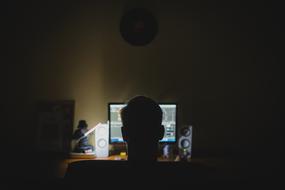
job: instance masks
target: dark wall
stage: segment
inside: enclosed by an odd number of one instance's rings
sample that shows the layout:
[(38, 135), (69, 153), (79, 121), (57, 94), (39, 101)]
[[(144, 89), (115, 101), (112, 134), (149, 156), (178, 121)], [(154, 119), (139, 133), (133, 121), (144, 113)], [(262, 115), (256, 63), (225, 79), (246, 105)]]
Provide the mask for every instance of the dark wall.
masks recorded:
[[(97, 1), (90, 3), (73, 4), (42, 2), (22, 2), (5, 4), (2, 8), (4, 52), (1, 73), (1, 101), (2, 121), (1, 128), (5, 146), (9, 151), (15, 146), (22, 151), (34, 146), (36, 131), (34, 119), (35, 105), (38, 100), (53, 100), (72, 99), (76, 101), (75, 122), (82, 118), (86, 119), (91, 125), (107, 120), (107, 102), (125, 101), (137, 94), (145, 94), (159, 101), (177, 101), (179, 105), (179, 124), (194, 124), (194, 149), (204, 152), (230, 152), (257, 155), (271, 155), (277, 159), (281, 155), (282, 145), (279, 105), (281, 85), (278, 55), (279, 14), (277, 4), (267, 2), (249, 3), (251, 2), (205, 1), (190, 2), (186, 1), (152, 1), (131, 3), (131, 1)], [(121, 38), (119, 31), (120, 18), (126, 9), (137, 5), (147, 7), (153, 12), (159, 22), (159, 32), (152, 43), (143, 47), (135, 47), (128, 44)]]

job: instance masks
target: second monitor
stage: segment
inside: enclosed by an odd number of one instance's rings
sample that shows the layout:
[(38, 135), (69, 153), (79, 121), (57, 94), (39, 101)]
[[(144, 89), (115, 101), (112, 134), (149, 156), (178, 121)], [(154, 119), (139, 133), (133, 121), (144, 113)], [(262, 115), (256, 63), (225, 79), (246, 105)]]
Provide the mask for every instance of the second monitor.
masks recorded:
[[(162, 140), (160, 140), (160, 142), (169, 143), (175, 143), (176, 141), (176, 134), (177, 116), (176, 111), (177, 113), (177, 105), (174, 103), (162, 103), (158, 105), (161, 107), (163, 114), (162, 125), (164, 126), (165, 130), (164, 136)], [(121, 132), (122, 123), (120, 114), (120, 110), (124, 107), (126, 106), (126, 104), (120, 103), (109, 103), (108, 108), (109, 125), (110, 133), (109, 131), (110, 139), (110, 143), (120, 143), (124, 142)]]

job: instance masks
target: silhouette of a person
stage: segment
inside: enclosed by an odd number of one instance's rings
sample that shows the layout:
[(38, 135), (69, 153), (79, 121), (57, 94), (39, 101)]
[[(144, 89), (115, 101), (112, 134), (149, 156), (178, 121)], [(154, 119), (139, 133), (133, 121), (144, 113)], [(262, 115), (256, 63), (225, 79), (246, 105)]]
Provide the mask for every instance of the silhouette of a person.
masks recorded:
[[(81, 185), (87, 178), (89, 182), (97, 178), (98, 184), (103, 184), (103, 187), (110, 186), (111, 189), (120, 187), (134, 189), (142, 189), (151, 187), (159, 189), (166, 189), (170, 186), (174, 188), (182, 185), (183, 186), (188, 187), (191, 182), (204, 184), (205, 180), (212, 179), (208, 168), (200, 165), (194, 165), (190, 162), (157, 162), (159, 140), (163, 138), (164, 134), (164, 126), (162, 126), (162, 111), (159, 105), (153, 100), (144, 96), (136, 96), (130, 100), (127, 104), (121, 111), (121, 116), (123, 127), (121, 128), (123, 137), (127, 144), (128, 158), (128, 162), (123, 162), (99, 160), (100, 161), (88, 160), (82, 161), (69, 164), (66, 178)], [(110, 173), (116, 175), (112, 179), (112, 183), (110, 183)], [(123, 182), (123, 186), (119, 185)]]
[(84, 135), (88, 130), (88, 126), (85, 120), (80, 120), (78, 124), (78, 126), (76, 130), (73, 135), (73, 139), (78, 140), (78, 143), (76, 144), (73, 152), (82, 153), (92, 152), (94, 148), (93, 147), (93, 146), (88, 143), (88, 137), (84, 136)]
[(130, 100), (127, 104), (121, 111), (121, 117), (123, 125), (121, 129), (122, 131), (123, 139), (127, 142), (128, 160), (130, 162), (153, 162), (157, 161), (158, 151), (158, 142), (163, 138), (164, 134), (164, 127), (162, 124), (162, 110), (158, 104), (153, 100), (147, 97), (143, 96), (136, 96)]

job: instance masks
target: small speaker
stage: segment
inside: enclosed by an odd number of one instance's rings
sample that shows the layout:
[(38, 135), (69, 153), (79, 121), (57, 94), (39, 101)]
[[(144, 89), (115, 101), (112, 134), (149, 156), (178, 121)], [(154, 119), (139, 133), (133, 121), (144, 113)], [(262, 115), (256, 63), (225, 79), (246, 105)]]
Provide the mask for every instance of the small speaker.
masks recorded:
[(95, 130), (95, 153), (96, 157), (108, 157), (109, 155), (109, 128), (108, 124), (101, 124), (97, 126)]
[(193, 130), (191, 125), (183, 127), (182, 127), (179, 133), (178, 148), (179, 146), (179, 156), (181, 161), (189, 161), (187, 160), (191, 159), (192, 153), (192, 130)]

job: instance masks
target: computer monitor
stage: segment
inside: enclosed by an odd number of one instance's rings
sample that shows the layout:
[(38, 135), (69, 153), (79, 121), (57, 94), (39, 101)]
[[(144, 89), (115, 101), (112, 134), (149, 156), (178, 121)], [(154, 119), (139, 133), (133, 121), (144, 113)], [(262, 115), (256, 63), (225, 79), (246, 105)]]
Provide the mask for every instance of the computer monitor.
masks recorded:
[[(177, 118), (177, 104), (175, 103), (158, 103), (161, 108), (163, 112), (163, 116), (162, 123), (165, 129), (164, 137), (159, 141), (162, 143), (174, 143), (176, 142)], [(110, 139), (109, 143), (120, 143), (124, 142), (121, 131), (122, 123), (120, 114), (120, 110), (127, 105), (123, 103), (109, 103), (108, 107), (108, 111), (109, 129), (110, 130), (109, 135)]]

